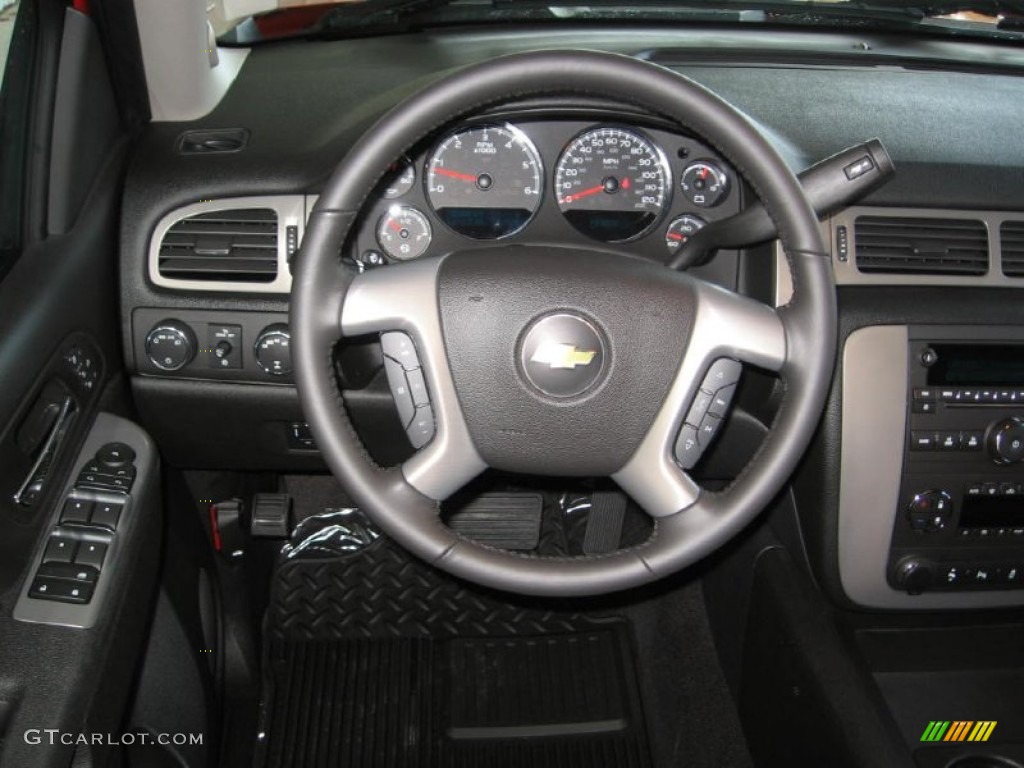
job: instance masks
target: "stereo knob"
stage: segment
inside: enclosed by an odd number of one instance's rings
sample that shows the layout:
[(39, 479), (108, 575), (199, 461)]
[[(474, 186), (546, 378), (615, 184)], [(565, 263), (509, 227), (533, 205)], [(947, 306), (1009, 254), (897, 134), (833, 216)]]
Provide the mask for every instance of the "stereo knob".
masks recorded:
[(187, 365), (195, 356), (197, 347), (194, 333), (186, 323), (177, 320), (169, 319), (160, 322), (148, 333), (145, 343), (146, 353), (153, 365), (164, 371), (176, 371)]
[(933, 576), (933, 568), (930, 561), (915, 557), (907, 557), (898, 562), (895, 569), (895, 580), (896, 584), (911, 594), (919, 594), (927, 589), (931, 585)]
[(283, 376), (292, 373), (292, 363), (290, 349), (290, 332), (288, 326), (284, 324), (274, 324), (264, 329), (256, 340), (254, 349), (257, 362), (263, 371), (274, 376)]
[(1012, 417), (997, 422), (990, 426), (987, 438), (988, 451), (995, 462), (999, 464), (1011, 464), (1019, 462), (1024, 458), (1024, 421), (1017, 417)]

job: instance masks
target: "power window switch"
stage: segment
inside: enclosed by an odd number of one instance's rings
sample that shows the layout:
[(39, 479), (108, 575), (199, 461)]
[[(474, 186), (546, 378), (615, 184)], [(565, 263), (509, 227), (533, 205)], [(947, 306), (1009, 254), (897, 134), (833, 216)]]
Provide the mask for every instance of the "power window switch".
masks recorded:
[(43, 558), (43, 562), (66, 563), (71, 563), (75, 556), (78, 544), (78, 542), (69, 538), (58, 536), (52, 536), (48, 542), (44, 551)]
[(33, 581), (29, 591), (29, 597), (39, 599), (79, 604), (86, 604), (91, 600), (94, 589), (94, 584), (44, 576), (38, 576)]
[(88, 523), (93, 509), (93, 502), (79, 499), (69, 499), (65, 501), (60, 520), (61, 523)]
[(103, 542), (83, 541), (79, 546), (78, 551), (73, 561), (76, 565), (92, 567), (98, 570), (102, 568), (102, 564), (108, 548), (108, 544)]
[(39, 566), (36, 577), (55, 578), (91, 584), (95, 584), (98, 579), (99, 571), (94, 567), (82, 564), (60, 563), (45, 563)]
[(97, 502), (90, 521), (93, 525), (107, 528), (112, 531), (116, 531), (119, 519), (124, 506), (119, 503), (115, 503)]

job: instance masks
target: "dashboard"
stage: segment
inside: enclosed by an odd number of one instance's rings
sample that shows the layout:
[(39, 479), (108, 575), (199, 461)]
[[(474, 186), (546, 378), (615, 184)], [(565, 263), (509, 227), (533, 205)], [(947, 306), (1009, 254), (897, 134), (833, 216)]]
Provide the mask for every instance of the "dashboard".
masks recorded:
[[(971, 49), (932, 43), (926, 50), (871, 35), (719, 32), (715, 50), (707, 48), (707, 31), (645, 30), (568, 30), (548, 40), (527, 29), (498, 32), (443, 31), (315, 46), (288, 43), (255, 48), (220, 105), (199, 121), (152, 123), (140, 138), (126, 181), (121, 229), (121, 304), (126, 362), (136, 403), (169, 462), (186, 467), (323, 471), (323, 465), (304, 427), (287, 356), (291, 272), (307, 219), (330, 172), (382, 113), (453, 67), (542, 45), (588, 47), (641, 56), (688, 75), (740, 108), (796, 171), (872, 136), (881, 139), (898, 169), (892, 182), (821, 222), (838, 287), (841, 333), (839, 366), (820, 436), (794, 486), (802, 538), (821, 585), (838, 599), (879, 609), (1017, 604), (1020, 591), (983, 585), (910, 596), (901, 581), (909, 567), (1012, 569), (1019, 549), (984, 549), (960, 508), (970, 486), (1014, 481), (1020, 465), (988, 466), (980, 454), (909, 454), (912, 431), (985, 431), (993, 417), (959, 425), (956, 406), (939, 426), (919, 427), (913, 393), (920, 370), (908, 339), (998, 339), (1002, 326), (1018, 324), (1024, 248), (1024, 145), (1014, 141), (1024, 89), (1015, 52), (1003, 48), (999, 61), (962, 59)], [(714, 146), (714, 137), (695, 137), (632, 107), (568, 92), (564, 98), (515, 103), (436, 129), (399, 159), (368, 200), (339, 256), (367, 269), (464, 250), (536, 245), (614, 252), (664, 263), (696, 228), (740, 213), (754, 197)], [(379, 464), (400, 461), (409, 451), (383, 372), (380, 345), (358, 338), (337, 350), (337, 370), (353, 416)], [(770, 243), (720, 254), (690, 273), (769, 303), (784, 304), (791, 289), (785, 264)], [(927, 487), (903, 479), (934, 463), (962, 466), (966, 456), (974, 468), (963, 484), (946, 474), (955, 509), (937, 531), (907, 533), (906, 506)], [(247, 137), (235, 151), (189, 155), (181, 150), (191, 132), (231, 131)], [(224, 270), (222, 241), (194, 237), (196, 228), (238, 228), (245, 236), (245, 258)], [(745, 428), (770, 421), (771, 383), (735, 400)], [(719, 439), (738, 455), (760, 440), (757, 429)], [(894, 233), (904, 250), (893, 255), (887, 246)], [(170, 365), (153, 351), (172, 348)], [(948, 54), (945, 69), (928, 63)]]

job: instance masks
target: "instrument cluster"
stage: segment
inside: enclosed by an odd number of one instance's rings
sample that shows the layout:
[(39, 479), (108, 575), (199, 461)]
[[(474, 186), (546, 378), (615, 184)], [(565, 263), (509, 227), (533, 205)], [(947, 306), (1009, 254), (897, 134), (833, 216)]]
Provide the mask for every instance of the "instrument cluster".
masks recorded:
[(502, 241), (565, 245), (628, 244), (631, 253), (666, 262), (687, 238), (711, 221), (730, 216), (740, 211), (740, 187), (730, 166), (710, 148), (696, 139), (652, 125), (572, 120), (536, 119), (464, 123), (416, 153), (397, 160), (372, 199), (354, 242), (352, 257), (368, 267)]

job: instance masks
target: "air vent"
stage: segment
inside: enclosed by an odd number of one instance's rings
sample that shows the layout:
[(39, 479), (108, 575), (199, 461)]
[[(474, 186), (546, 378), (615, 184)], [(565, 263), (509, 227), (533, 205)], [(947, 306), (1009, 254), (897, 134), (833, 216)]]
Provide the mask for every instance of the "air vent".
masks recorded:
[(984, 275), (988, 271), (989, 257), (987, 231), (983, 222), (976, 220), (919, 218), (876, 216), (859, 216), (855, 222), (856, 259), (858, 270), (867, 273), (887, 273), (949, 275)]
[(1001, 252), (1002, 271), (1006, 276), (1015, 277), (1024, 277), (1024, 221), (1007, 221), (1002, 224), (1000, 231), (1002, 247)]
[(262, 208), (219, 211), (194, 215), (176, 222), (167, 230), (159, 249), (158, 271), (162, 277), (181, 280), (256, 283), (268, 283), (276, 280), (278, 268), (278, 218), (275, 210)]

